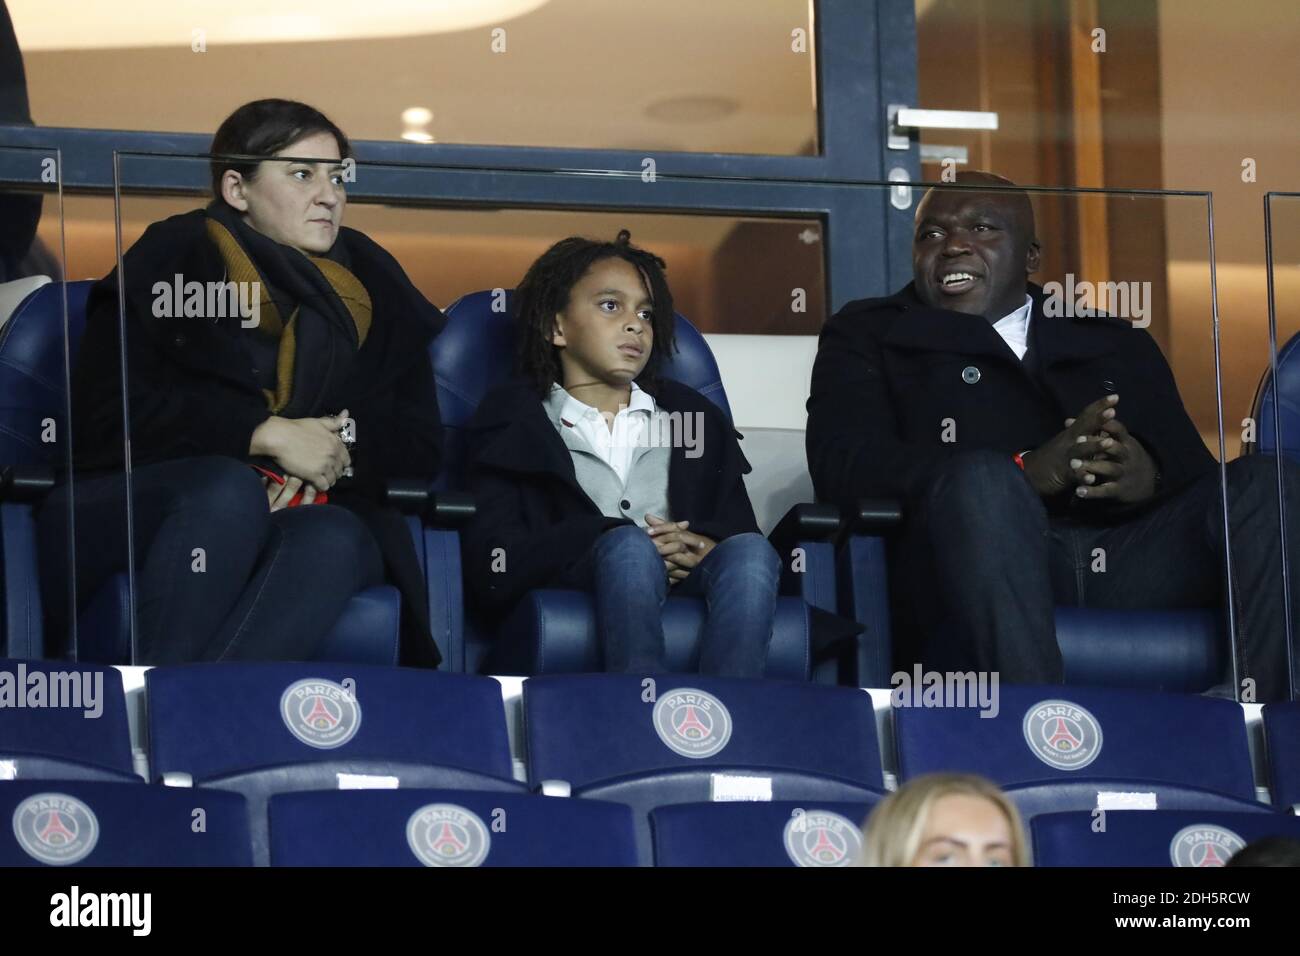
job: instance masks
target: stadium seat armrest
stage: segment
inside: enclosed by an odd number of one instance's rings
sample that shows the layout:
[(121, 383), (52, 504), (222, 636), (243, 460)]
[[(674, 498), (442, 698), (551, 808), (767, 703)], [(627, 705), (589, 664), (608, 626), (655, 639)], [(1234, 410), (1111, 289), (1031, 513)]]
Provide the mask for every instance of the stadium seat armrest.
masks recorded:
[(0, 466), (0, 501), (21, 502), (32, 502), (40, 500), (53, 489), (56, 483), (55, 470), (49, 465), (25, 464)]
[(473, 519), (476, 513), (476, 504), (472, 492), (440, 491), (430, 495), (430, 504), (425, 513), (426, 519), (435, 526), (446, 528), (460, 528)]
[(386, 487), (386, 500), (389, 505), (397, 507), (402, 513), (419, 517), (427, 524), (445, 528), (456, 528), (462, 526), (474, 517), (476, 508), (472, 493), (455, 491), (435, 491), (425, 482), (415, 479), (399, 479), (389, 481)]
[(903, 517), (902, 503), (895, 499), (872, 499), (858, 499), (850, 521), (849, 531), (858, 534), (883, 534), (896, 528), (902, 523)]
[(831, 504), (805, 502), (793, 505), (768, 535), (768, 539), (780, 553), (785, 553), (802, 541), (834, 541), (842, 527), (841, 509)]
[(393, 479), (388, 481), (385, 490), (386, 503), (395, 507), (405, 514), (422, 515), (428, 507), (432, 494), (428, 483), (417, 479)]

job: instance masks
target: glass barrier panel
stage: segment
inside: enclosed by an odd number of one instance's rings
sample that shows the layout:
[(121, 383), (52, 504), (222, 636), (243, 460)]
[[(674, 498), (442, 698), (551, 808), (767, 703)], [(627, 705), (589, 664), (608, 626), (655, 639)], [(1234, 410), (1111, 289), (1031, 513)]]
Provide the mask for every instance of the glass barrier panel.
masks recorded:
[[(1229, 500), (1243, 526), (1241, 534), (1254, 534), (1268, 554), (1267, 572), (1260, 581), (1252, 580), (1252, 568), (1240, 568), (1239, 579), (1255, 603), (1271, 609), (1270, 633), (1286, 636), (1287, 669), (1277, 681), (1295, 701), (1300, 683), (1296, 630), (1300, 620), (1294, 576), (1300, 568), (1296, 550), (1300, 545), (1300, 471), (1300, 419), (1297, 415), (1295, 362), (1300, 335), (1300, 193), (1271, 192), (1265, 196), (1265, 263), (1268, 294), (1268, 351), (1252, 406), (1242, 422), (1243, 440), (1266, 461), (1263, 477), (1274, 487), (1266, 502), (1255, 502), (1255, 488), (1242, 488)], [(1280, 565), (1280, 583), (1272, 573)], [(1258, 699), (1280, 699), (1280, 693)]]
[(74, 428), (68, 393), (69, 351), (75, 352), (77, 330), (69, 328), (65, 287), (63, 211), (59, 152), (43, 148), (4, 147), (0, 149), (0, 536), (4, 537), (2, 557), (4, 622), (0, 627), (0, 658), (57, 658), (75, 657), (77, 641), (75, 561), (78, 539), (72, 512), (74, 490), (70, 475)]
[[(897, 499), (905, 511), (901, 543), (921, 533), (926, 487), (948, 458), (979, 461), (981, 452), (1026, 453), (1024, 472), (1051, 533), (1046, 558), (1029, 567), (1044, 604), (1034, 628), (1055, 608), (1178, 612), (1208, 620), (1206, 666), (1186, 681), (1232, 687), (1230, 580), (1217, 587), (1227, 561), (1223, 535), (1192, 563), (1186, 545), (1220, 497), (1221, 459), (1236, 457), (1224, 440), (1207, 195), (1198, 193), (1023, 189), (997, 184), (915, 184), (903, 195), (898, 184), (764, 182), (642, 174), (642, 170), (522, 170), (282, 159), (264, 162), (251, 178), (222, 161), (223, 201), (204, 216), (214, 180), (208, 157), (119, 156), (123, 249), (132, 248), (149, 224), (189, 210), (212, 258), (192, 277), (163, 269), (126, 280), (158, 292), (149, 309), (173, 340), (238, 341), (243, 385), (223, 394), (232, 423), (248, 407), (241, 431), (212, 426), (257, 450), (252, 421), (294, 398), (280, 339), (256, 301), (292, 317), (330, 308), (345, 336), (352, 324), (338, 312), (326, 259), (362, 246), (339, 226), (358, 229), (393, 256), (420, 296), (452, 316), (431, 351), (439, 385), (466, 408), (443, 409), (445, 440), (437, 481), (462, 488), (468, 413), (492, 385), (537, 366), (515, 366), (520, 336), (538, 334), (510, 296), (535, 258), (569, 235), (610, 241), (625, 227), (634, 243), (663, 258), (675, 308), (703, 333), (750, 465), (745, 482), (761, 530), (769, 531), (792, 504), (817, 498), (848, 507), (863, 497)], [(1069, 678), (1043, 636), (1019, 620), (1021, 643), (933, 647), (927, 603), (951, 616), (969, 612), (961, 579), (918, 575), (902, 545), (892, 569), (895, 659), (987, 661), (991, 647), (1006, 681)], [(356, 414), (355, 462), (377, 461), (394, 434), (384, 422)], [(1008, 531), (981, 543), (972, 567), (1009, 568), (1024, 560)], [(918, 216), (911, 239), (890, 245), (880, 212), (902, 201)], [(326, 375), (315, 405), (303, 398), (298, 417), (325, 419), (343, 407)], [(228, 648), (239, 597), (206, 624), (218, 648)], [(132, 418), (133, 474), (140, 474), (146, 460), (142, 425)], [(211, 299), (207, 284), (244, 275), (271, 291), (223, 287)], [(331, 501), (347, 502), (352, 479), (326, 473)], [(183, 362), (184, 344), (173, 360), (197, 376), (219, 347)], [(1087, 443), (1079, 464), (1061, 449), (1066, 433)], [(298, 198), (278, 210), (264, 202), (273, 189)], [(838, 259), (826, 236), (839, 236), (855, 254)], [(264, 553), (239, 571), (255, 579), (267, 560)], [(1106, 395), (1119, 395), (1114, 423), (1102, 414)], [(928, 580), (928, 602), (903, 585)], [(268, 237), (308, 256), (280, 256)], [(1156, 680), (1152, 675), (1116, 675), (1113, 682)], [(1015, 597), (1002, 593), (995, 606), (1008, 614)], [(171, 195), (158, 195), (150, 181), (171, 183)], [(497, 330), (477, 340), (472, 322)], [(902, 268), (914, 281), (889, 283)], [(418, 455), (401, 463), (419, 472)]]

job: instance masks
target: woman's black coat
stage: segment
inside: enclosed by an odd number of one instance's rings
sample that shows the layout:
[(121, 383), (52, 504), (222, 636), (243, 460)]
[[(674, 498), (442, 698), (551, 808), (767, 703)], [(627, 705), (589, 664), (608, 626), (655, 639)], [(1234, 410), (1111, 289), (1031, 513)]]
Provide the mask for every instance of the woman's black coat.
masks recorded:
[[(346, 408), (355, 423), (354, 476), (330, 489), (330, 502), (351, 509), (364, 519), (379, 543), (389, 580), (403, 592), (402, 660), (412, 665), (435, 666), (441, 657), (429, 633), (426, 590), (408, 530), (399, 512), (384, 505), (385, 486), (391, 478), (433, 480), (441, 463), (441, 428), (428, 346), (446, 320), (417, 290), (393, 257), (363, 234), (344, 227), (338, 239), (346, 251), (346, 264), (364, 285), (373, 303), (373, 321), (348, 377), (320, 414), (334, 414)], [(217, 454), (248, 461), (251, 434), (271, 414), (240, 338), (239, 316), (223, 319), (155, 317), (155, 282), (222, 281), (227, 270), (217, 248), (207, 237), (205, 212), (198, 210), (153, 224), (124, 256), (127, 307), (125, 316), (133, 467), (166, 460)], [(75, 468), (80, 472), (121, 468), (123, 453), (118, 321), (118, 273), (116, 269), (91, 289), (72, 385)]]

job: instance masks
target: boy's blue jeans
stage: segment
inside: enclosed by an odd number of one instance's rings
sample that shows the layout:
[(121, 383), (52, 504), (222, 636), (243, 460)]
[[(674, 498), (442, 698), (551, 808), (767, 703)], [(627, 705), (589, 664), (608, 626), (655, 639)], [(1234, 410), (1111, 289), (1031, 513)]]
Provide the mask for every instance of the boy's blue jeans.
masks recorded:
[(664, 562), (647, 530), (628, 524), (603, 533), (585, 557), (562, 575), (556, 586), (584, 589), (594, 593), (597, 628), (603, 642), (606, 672), (652, 674), (667, 670), (661, 612), (668, 595), (703, 596), (707, 609), (701, 644), (700, 672), (707, 675), (762, 678), (772, 633), (781, 561), (772, 546), (759, 533), (745, 533), (722, 539), (685, 580), (670, 586)]

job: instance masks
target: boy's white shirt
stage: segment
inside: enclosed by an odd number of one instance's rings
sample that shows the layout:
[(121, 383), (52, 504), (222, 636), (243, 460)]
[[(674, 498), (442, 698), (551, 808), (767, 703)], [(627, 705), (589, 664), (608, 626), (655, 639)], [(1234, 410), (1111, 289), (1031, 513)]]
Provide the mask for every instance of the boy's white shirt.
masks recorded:
[(648, 427), (656, 410), (654, 399), (633, 381), (629, 404), (621, 408), (614, 417), (612, 430), (599, 410), (576, 399), (558, 384), (552, 385), (552, 391), (564, 391), (565, 399), (560, 415), (562, 423), (574, 429), (590, 447), (593, 452), (613, 469), (625, 486), (635, 451), (640, 446), (645, 444)]

